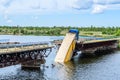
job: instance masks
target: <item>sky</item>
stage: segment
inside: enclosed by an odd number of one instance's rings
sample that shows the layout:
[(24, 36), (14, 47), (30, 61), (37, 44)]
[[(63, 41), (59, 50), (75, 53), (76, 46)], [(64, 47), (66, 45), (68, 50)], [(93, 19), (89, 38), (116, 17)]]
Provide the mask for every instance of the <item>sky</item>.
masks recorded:
[(120, 0), (0, 0), (0, 25), (2, 26), (6, 25), (13, 26), (19, 25), (20, 26), (75, 26), (79, 27), (92, 26), (90, 25), (97, 26), (120, 26)]

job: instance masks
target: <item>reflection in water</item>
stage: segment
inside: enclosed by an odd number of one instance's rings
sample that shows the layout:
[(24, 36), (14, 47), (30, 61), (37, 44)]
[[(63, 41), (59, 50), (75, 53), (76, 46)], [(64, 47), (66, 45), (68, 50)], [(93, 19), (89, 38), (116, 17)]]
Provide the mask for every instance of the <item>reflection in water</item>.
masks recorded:
[(71, 61), (67, 63), (66, 64), (67, 68), (65, 68), (65, 69), (69, 68), (70, 70), (69, 71), (71, 72), (67, 73), (72, 76), (69, 76), (69, 79), (72, 80), (118, 80), (120, 78), (119, 74), (120, 76), (120, 71), (118, 67), (120, 66), (119, 61), (118, 61), (120, 56), (120, 52), (119, 51), (115, 51), (117, 52), (114, 52), (114, 54), (111, 54), (95, 56), (87, 57), (89, 56), (84, 57), (86, 56), (82, 57), (81, 56), (77, 58), (76, 58)]
[(58, 79), (54, 78), (57, 80), (57, 79), (61, 80), (97, 80), (95, 79), (100, 80), (119, 80), (120, 76), (120, 72), (119, 68), (120, 64), (118, 64), (119, 62), (120, 52), (118, 51), (115, 52), (110, 54), (95, 56), (78, 56), (71, 61), (68, 62), (64, 64), (57, 63), (56, 66), (58, 67), (56, 67), (58, 71), (56, 71), (58, 75), (57, 74), (57, 78)]

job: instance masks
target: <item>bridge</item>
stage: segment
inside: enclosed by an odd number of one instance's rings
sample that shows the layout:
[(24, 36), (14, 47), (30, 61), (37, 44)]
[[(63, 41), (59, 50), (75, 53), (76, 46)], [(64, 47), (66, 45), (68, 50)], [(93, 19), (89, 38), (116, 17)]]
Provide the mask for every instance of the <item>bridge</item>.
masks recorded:
[[(32, 66), (33, 67), (34, 67), (33, 64), (35, 63), (30, 64), (32, 65), (29, 65), (27, 63), (31, 61), (34, 62), (32, 61), (38, 61), (42, 63), (43, 63), (44, 60), (45, 62), (45, 57), (47, 57), (50, 53), (53, 46), (49, 46), (48, 43), (43, 43), (37, 42), (27, 43), (11, 42), (7, 42), (5, 43), (0, 43), (0, 68), (4, 67), (18, 64), (22, 64), (22, 67), (27, 66), (31, 67), (29, 66), (33, 65)], [(40, 64), (39, 65), (40, 67)]]
[(86, 54), (95, 53), (97, 51), (108, 50), (112, 49), (116, 49), (118, 46), (118, 40), (116, 39), (104, 39), (100, 40), (93, 40), (89, 41), (81, 42), (80, 41), (76, 43), (76, 47), (75, 50), (77, 51), (81, 51), (81, 53)]
[(56, 56), (55, 61), (58, 62), (66, 62), (70, 60), (71, 60), (71, 59), (75, 54), (76, 53), (79, 51), (81, 51), (83, 55), (84, 54), (89, 54), (93, 53), (92, 54), (97, 51), (107, 50), (116, 49), (118, 46), (118, 40), (119, 40), (118, 38), (110, 39), (93, 40), (78, 40), (78, 36), (79, 38), (78, 33), (79, 33), (78, 30), (72, 30), (72, 33), (71, 31), (67, 33), (64, 39), (62, 40), (54, 41), (55, 44), (60, 46), (60, 47)]

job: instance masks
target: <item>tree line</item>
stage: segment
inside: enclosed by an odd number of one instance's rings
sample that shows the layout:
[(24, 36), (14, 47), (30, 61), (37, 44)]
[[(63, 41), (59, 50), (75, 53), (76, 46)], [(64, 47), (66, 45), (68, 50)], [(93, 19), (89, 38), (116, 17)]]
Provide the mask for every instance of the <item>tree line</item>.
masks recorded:
[(62, 26), (58, 27), (60, 26), (46, 27), (42, 27), (36, 26), (38, 27), (28, 26), (23, 27), (19, 26), (0, 26), (0, 34), (11, 35), (40, 35), (49, 36), (53, 36), (66, 35), (64, 34), (70, 30), (68, 29), (78, 29), (80, 31), (84, 31), (85, 32), (90, 31), (94, 31), (92, 32), (97, 31), (102, 32), (102, 34), (112, 35), (116, 36), (120, 36), (120, 27), (119, 26), (107, 27), (102, 26), (102, 27), (93, 26), (87, 27), (75, 27), (67, 26), (69, 27)]

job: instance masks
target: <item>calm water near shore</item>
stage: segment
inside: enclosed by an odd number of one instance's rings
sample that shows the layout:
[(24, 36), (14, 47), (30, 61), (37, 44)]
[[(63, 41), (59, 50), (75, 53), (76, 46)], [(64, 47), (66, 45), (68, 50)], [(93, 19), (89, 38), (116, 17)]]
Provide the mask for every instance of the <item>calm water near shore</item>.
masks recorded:
[[(108, 52), (108, 54), (102, 53), (105, 55), (91, 56), (82, 56), (81, 54), (75, 57), (73, 60), (66, 63), (65, 64), (57, 63), (54, 62), (54, 59), (56, 55), (56, 48), (53, 48), (51, 53), (47, 59), (46, 57), (46, 64), (41, 66), (41, 70), (22, 70), (20, 64), (3, 68), (0, 68), (0, 80), (2, 79), (9, 80), (119, 80), (120, 78), (120, 51)], [(3, 35), (0, 35), (0, 39), (9, 39), (9, 41), (24, 42), (48, 42), (59, 39), (63, 39), (63, 36), (60, 37), (58, 36), (23, 36)], [(54, 66), (51, 65), (54, 64)]]

